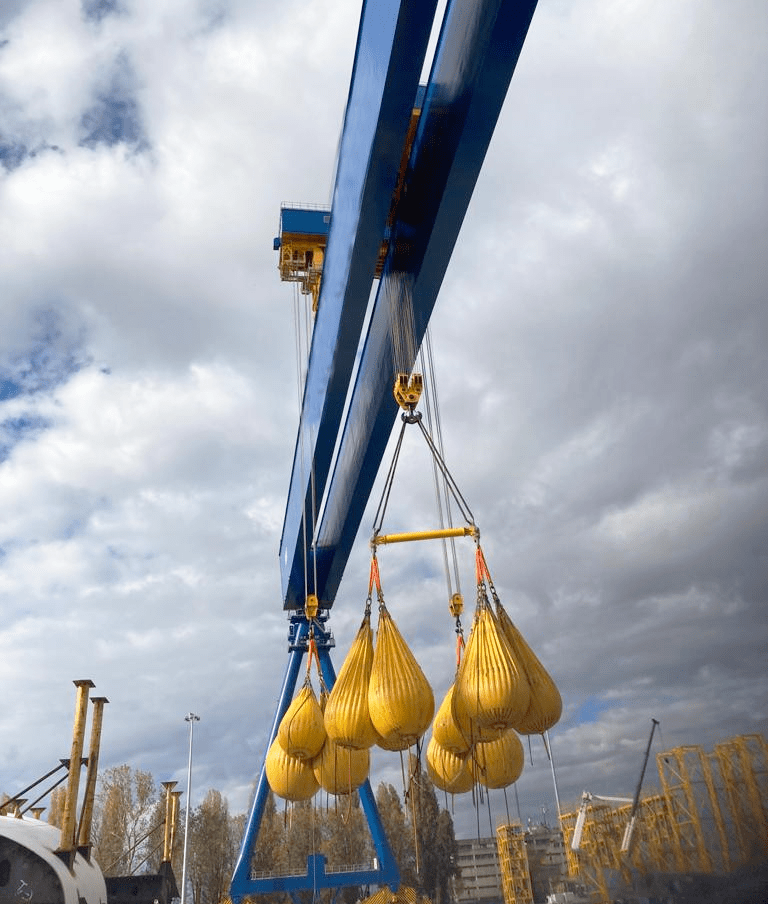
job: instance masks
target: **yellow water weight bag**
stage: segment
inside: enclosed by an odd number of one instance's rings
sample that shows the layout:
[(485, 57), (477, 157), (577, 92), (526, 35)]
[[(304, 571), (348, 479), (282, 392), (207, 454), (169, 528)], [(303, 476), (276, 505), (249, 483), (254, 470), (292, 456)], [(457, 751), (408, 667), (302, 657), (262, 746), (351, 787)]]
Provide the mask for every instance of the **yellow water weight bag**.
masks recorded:
[(527, 643), (506, 612), (500, 602), (496, 599), (497, 618), (518, 665), (525, 676), (530, 689), (530, 702), (528, 708), (523, 716), (514, 727), (518, 733), (526, 735), (533, 734), (542, 734), (557, 724), (562, 712), (562, 699), (556, 684)]
[(453, 715), (453, 708), (452, 704), (455, 685), (451, 685), (435, 715), (432, 730), (433, 738), (438, 745), (455, 756), (462, 757), (469, 751), (471, 744), (470, 734), (463, 732)]
[(464, 793), (472, 789), (473, 783), (473, 775), (471, 765), (471, 755), (457, 756), (440, 745), (433, 735), (428, 745), (426, 754), (427, 772), (433, 784), (439, 789), (449, 793), (456, 794)]
[(379, 606), (379, 621), (368, 692), (368, 707), (372, 723), (388, 750), (403, 750), (414, 744), (425, 732), (431, 723), (434, 712), (434, 695), (427, 679), (384, 605)]
[(323, 789), (332, 795), (342, 795), (350, 793), (358, 788), (368, 777), (370, 765), (370, 754), (368, 749), (354, 749), (347, 747), (343, 747), (327, 738), (321, 753), (315, 760), (313, 765), (315, 778)]
[(284, 751), (290, 755), (302, 760), (312, 760), (321, 750), (326, 737), (323, 713), (311, 684), (308, 680), (288, 708), (280, 723), (277, 738)]
[(368, 690), (373, 659), (373, 643), (370, 616), (367, 612), (325, 704), (324, 725), (329, 739), (339, 745), (356, 750), (367, 749), (376, 742), (376, 731), (371, 721), (368, 705)]
[(504, 788), (516, 781), (522, 772), (524, 763), (524, 753), (522, 744), (514, 729), (508, 729), (498, 739), (476, 743), (472, 755), (472, 768), (479, 783), (490, 789)]
[(508, 644), (485, 597), (479, 601), (462, 661), (457, 671), (453, 701), (453, 718), (466, 733), (466, 725), (471, 729), (473, 740), (483, 737), (483, 731), (502, 731), (518, 723), (528, 709), (530, 694), (527, 682), (515, 663)]
[(314, 773), (312, 763), (287, 754), (276, 737), (268, 751), (265, 763), (266, 778), (271, 789), (277, 796), (289, 801), (302, 801), (309, 800), (318, 790), (320, 785)]

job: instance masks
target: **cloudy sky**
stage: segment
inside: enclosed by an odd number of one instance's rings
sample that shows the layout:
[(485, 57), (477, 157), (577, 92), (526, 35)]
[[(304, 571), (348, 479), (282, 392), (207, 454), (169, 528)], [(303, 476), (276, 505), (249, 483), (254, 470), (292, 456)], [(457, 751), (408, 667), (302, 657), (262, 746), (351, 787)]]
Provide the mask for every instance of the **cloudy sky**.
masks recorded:
[[(129, 763), (162, 778), (186, 779), (187, 711), (197, 712), (193, 804), (215, 786), (242, 812), (260, 765), (288, 653), (277, 554), (298, 419), (292, 287), (279, 282), (273, 245), (281, 201), (328, 203), (359, 18), (359, 2), (316, 3), (251, 0), (6, 0), (0, 8), (0, 765), (0, 791), (16, 792), (70, 750), (74, 679), (88, 677), (107, 698), (101, 765)], [(766, 364), (768, 6), (762, 1), (541, 0), (433, 316), (432, 329), (446, 458), (481, 527), (488, 562), (506, 607), (561, 687), (565, 713), (551, 734), (562, 800), (573, 801), (585, 788), (599, 794), (632, 795), (652, 717), (662, 722), (655, 750), (768, 730), (768, 368)], [(440, 696), (452, 679), (454, 643), (438, 546), (382, 551), (382, 580), (392, 614)], [(367, 580), (367, 517), (332, 613), (338, 667), (362, 616)], [(392, 494), (395, 517), (417, 529), (431, 524), (427, 466), (413, 437), (413, 454)], [(539, 741), (517, 787), (524, 817), (555, 812), (549, 766)], [(470, 801), (456, 799), (455, 820), (462, 836), (477, 831)], [(377, 758), (374, 774), (399, 785), (400, 764), (389, 755)], [(458, 549), (471, 610), (472, 546)], [(492, 797), (493, 816), (503, 817), (504, 798)]]

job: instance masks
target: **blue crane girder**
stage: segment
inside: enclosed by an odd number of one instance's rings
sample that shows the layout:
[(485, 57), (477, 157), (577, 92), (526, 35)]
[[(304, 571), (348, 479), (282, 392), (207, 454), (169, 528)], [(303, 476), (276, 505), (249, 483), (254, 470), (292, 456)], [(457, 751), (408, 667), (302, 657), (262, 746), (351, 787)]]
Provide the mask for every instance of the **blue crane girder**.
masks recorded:
[(341, 421), (380, 248), (383, 240), (405, 141), (438, 0), (367, 0), (363, 7), (345, 117), (341, 137), (328, 240), (325, 255), (319, 305), (313, 335), (280, 549), (283, 600), (286, 608), (303, 607), (305, 594), (305, 550), (311, 533), (316, 507), (324, 492)]
[[(416, 344), (421, 343), (516, 65), (536, 6), (536, 0), (455, 0), (447, 6), (407, 171), (405, 185), (389, 238), (389, 249), (367, 332), (332, 475), (324, 500), (321, 520), (314, 533), (316, 550), (314, 591), (324, 607), (332, 606), (398, 411), (392, 392), (394, 375), (388, 305), (390, 296), (410, 295), (414, 312)], [(303, 548), (296, 548), (293, 563), (283, 557), (288, 551), (284, 544), (280, 549), (285, 608), (304, 605)], [(298, 508), (289, 495), (284, 535)], [(335, 415), (345, 402), (338, 397), (330, 407)], [(343, 340), (351, 342), (354, 331), (349, 323)], [(320, 307), (321, 316), (327, 275), (324, 271)], [(336, 215), (335, 200), (331, 224), (331, 243)], [(323, 485), (328, 471), (323, 469)]]

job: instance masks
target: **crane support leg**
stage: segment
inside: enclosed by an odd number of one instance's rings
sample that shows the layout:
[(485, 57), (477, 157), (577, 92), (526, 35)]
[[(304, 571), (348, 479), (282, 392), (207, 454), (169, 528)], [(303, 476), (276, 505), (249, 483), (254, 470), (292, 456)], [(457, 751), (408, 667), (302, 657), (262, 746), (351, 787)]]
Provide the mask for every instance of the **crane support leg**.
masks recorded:
[[(367, 819), (377, 857), (375, 869), (325, 873), (325, 858), (321, 853), (308, 856), (306, 874), (255, 878), (251, 877), (251, 865), (267, 798), (270, 791), (266, 776), (266, 757), (265, 753), (251, 810), (230, 887), (230, 898), (234, 904), (239, 904), (245, 896), (282, 891), (293, 892), (323, 888), (338, 888), (357, 885), (386, 884), (395, 892), (400, 882), (399, 871), (384, 831), (369, 780), (365, 781), (358, 791), (362, 807)], [(303, 658), (308, 649), (309, 634), (312, 628), (324, 681), (330, 691), (337, 677), (329, 654), (334, 642), (331, 632), (326, 630), (324, 624), (327, 614), (309, 620), (302, 612), (291, 615), (289, 633), (289, 659), (267, 747), (267, 752), (277, 735), (280, 723), (293, 698)]]

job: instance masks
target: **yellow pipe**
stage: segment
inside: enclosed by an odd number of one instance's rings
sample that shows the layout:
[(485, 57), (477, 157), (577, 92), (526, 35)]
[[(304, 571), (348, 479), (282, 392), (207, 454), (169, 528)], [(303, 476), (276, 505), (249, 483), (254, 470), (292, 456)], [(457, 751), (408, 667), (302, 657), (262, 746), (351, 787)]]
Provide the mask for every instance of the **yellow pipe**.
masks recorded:
[(176, 781), (169, 781), (161, 783), (165, 793), (165, 817), (164, 830), (163, 853), (162, 858), (163, 862), (170, 862), (172, 853), (172, 834), (174, 825), (173, 812), (174, 807), (172, 793), (177, 783)]
[(78, 832), (78, 847), (84, 849), (88, 857), (90, 854), (92, 821), (96, 784), (97, 780), (99, 755), (104, 706), (109, 700), (105, 697), (92, 697), (93, 711), (85, 790)]
[(170, 846), (171, 858), (172, 858), (175, 844), (178, 821), (178, 817), (180, 806), (180, 798), (183, 792), (174, 790), (170, 792), (173, 799), (172, 806), (172, 816), (170, 842)]
[(478, 534), (478, 530), (474, 525), (469, 527), (443, 529), (376, 536), (372, 541), (375, 546), (381, 545), (402, 542), (470, 536), (476, 537)]
[(65, 854), (73, 856), (76, 842), (75, 834), (76, 826), (76, 808), (85, 732), (88, 700), (90, 688), (95, 687), (94, 683), (89, 679), (73, 681), (77, 689), (76, 698), (75, 717), (68, 780), (62, 821), (60, 851)]

